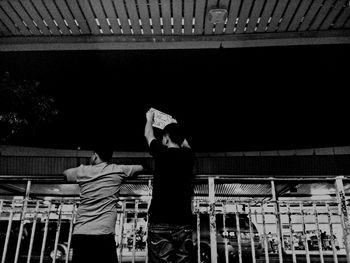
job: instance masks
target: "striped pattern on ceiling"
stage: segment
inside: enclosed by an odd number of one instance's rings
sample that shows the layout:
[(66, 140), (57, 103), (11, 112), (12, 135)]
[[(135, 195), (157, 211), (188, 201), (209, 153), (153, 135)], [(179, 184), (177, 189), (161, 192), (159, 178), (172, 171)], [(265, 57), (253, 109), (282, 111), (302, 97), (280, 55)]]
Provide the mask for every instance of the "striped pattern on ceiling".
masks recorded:
[(327, 30), (346, 29), (350, 28), (350, 13), (349, 0), (0, 0), (0, 36), (41, 36), (118, 35), (164, 36), (175, 35), (226, 35), (258, 33), (318, 31)]

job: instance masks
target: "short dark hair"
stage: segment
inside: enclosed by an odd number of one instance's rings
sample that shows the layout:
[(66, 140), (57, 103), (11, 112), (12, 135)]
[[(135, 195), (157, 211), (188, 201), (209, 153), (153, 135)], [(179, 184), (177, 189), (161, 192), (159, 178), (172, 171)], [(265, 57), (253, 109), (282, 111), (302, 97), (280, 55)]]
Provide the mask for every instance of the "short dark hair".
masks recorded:
[(177, 143), (175, 144), (181, 145), (183, 142), (185, 138), (185, 134), (182, 127), (177, 123), (171, 123), (167, 125), (166, 125), (163, 130), (163, 135), (168, 135), (172, 142)]
[(111, 147), (107, 146), (95, 146), (93, 150), (99, 157), (102, 161), (106, 162), (110, 162), (112, 158), (113, 153), (113, 149)]

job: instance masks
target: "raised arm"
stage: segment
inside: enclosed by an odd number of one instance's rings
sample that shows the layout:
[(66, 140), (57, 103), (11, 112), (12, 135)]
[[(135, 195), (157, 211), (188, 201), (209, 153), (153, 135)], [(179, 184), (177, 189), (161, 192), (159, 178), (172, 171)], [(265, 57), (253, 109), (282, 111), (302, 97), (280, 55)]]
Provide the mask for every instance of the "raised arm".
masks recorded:
[(152, 123), (153, 125), (154, 117), (154, 112), (149, 110), (146, 114), (146, 123), (144, 131), (144, 135), (147, 141), (147, 142), (149, 146), (151, 142), (154, 138), (155, 139), (153, 128)]

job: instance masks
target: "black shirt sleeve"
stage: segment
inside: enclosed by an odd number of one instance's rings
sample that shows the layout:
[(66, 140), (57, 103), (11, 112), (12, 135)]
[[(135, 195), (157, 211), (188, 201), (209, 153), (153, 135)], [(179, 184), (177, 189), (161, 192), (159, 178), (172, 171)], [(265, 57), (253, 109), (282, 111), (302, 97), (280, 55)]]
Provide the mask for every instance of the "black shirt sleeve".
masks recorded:
[(150, 153), (153, 157), (157, 157), (157, 156), (161, 155), (165, 148), (158, 139), (153, 139), (150, 144)]

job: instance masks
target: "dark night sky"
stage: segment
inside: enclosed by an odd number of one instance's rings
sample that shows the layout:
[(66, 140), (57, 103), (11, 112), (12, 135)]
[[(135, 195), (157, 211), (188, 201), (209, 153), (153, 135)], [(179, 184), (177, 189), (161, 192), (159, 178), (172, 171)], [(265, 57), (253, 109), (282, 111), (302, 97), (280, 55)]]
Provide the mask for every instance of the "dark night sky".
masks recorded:
[(101, 138), (109, 140), (116, 151), (147, 151), (143, 133), (146, 109), (154, 107), (172, 115), (186, 126), (189, 140), (196, 151), (233, 151), (287, 149), (338, 146), (349, 145), (349, 96), (345, 94), (345, 88), (349, 88), (349, 75), (350, 45), (329, 46), (271, 47), (234, 49), (114, 51), (6, 52), (0, 53), (0, 71), (8, 71), (17, 79), (38, 79), (43, 89), (54, 98), (60, 113), (51, 124), (41, 128), (35, 137), (23, 136), (12, 144), (33, 146), (74, 149), (79, 146), (83, 149), (90, 149), (92, 142), (97, 141)]

